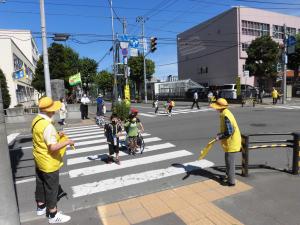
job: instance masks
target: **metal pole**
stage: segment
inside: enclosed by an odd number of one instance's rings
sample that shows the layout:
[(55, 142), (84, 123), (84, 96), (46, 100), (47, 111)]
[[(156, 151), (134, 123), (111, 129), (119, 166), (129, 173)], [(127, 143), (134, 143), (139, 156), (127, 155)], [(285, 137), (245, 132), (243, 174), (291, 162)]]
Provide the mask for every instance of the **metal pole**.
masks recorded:
[(242, 176), (247, 177), (249, 176), (248, 170), (249, 160), (249, 136), (243, 135), (242, 138)]
[(143, 65), (144, 81), (144, 89), (145, 99), (145, 103), (147, 103), (147, 86), (146, 71), (146, 62), (145, 47), (145, 42), (144, 38), (145, 34), (144, 27), (145, 20), (146, 19), (142, 18), (142, 32), (143, 48)]
[(112, 0), (110, 0), (111, 19), (112, 33), (112, 42), (113, 51), (112, 49), (113, 55), (113, 67), (114, 77), (113, 94), (113, 103), (116, 102), (117, 98), (118, 98), (117, 87), (117, 83), (116, 66), (115, 58), (116, 52), (115, 40), (114, 23), (114, 18), (113, 13)]
[(40, 6), (41, 24), (42, 39), (43, 51), (43, 56), (44, 74), (45, 84), (46, 94), (48, 97), (52, 97), (51, 88), (50, 78), (49, 65), (48, 54), (47, 43), (46, 28), (45, 13), (44, 0), (40, 0)]
[(293, 133), (294, 138), (293, 149), (293, 156), (292, 173), (294, 175), (298, 175), (299, 173), (299, 152), (300, 148), (299, 147), (300, 133)]
[(283, 55), (284, 53), (284, 59), (283, 57), (284, 63), (283, 61), (284, 65), (284, 71), (282, 85), (283, 85), (282, 89), (283, 91), (282, 95), (283, 93), (282, 100), (282, 104), (285, 104), (286, 102), (286, 95), (287, 97), (286, 89), (286, 85), (287, 69), (287, 39), (286, 26), (284, 23), (284, 51)]
[(15, 188), (14, 186), (10, 159), (8, 146), (7, 141), (7, 137), (5, 125), (5, 122), (1, 89), (0, 90), (0, 147), (0, 156), (1, 154), (0, 161), (0, 193), (1, 191), (0, 200), (1, 204), (0, 205), (0, 225), (20, 225), (20, 220), (19, 216), (18, 211)]
[[(127, 60), (127, 56), (124, 56), (124, 69), (125, 83), (127, 86), (128, 82), (128, 69)], [(123, 32), (124, 36), (127, 32), (126, 30), (127, 26), (126, 20), (127, 19), (123, 18)]]

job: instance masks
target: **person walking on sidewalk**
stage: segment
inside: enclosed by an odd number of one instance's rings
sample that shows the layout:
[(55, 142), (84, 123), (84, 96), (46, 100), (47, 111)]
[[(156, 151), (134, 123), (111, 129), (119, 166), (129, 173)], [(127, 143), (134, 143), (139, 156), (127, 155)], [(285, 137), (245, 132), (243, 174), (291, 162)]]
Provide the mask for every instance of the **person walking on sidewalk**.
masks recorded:
[(227, 175), (226, 182), (228, 186), (235, 186), (235, 154), (241, 150), (241, 134), (237, 123), (233, 115), (228, 108), (228, 102), (223, 98), (219, 98), (216, 102), (211, 104), (210, 106), (220, 112), (220, 133), (217, 135), (216, 140), (220, 140), (223, 149), (225, 153), (226, 175)]
[(66, 138), (62, 132), (58, 133), (54, 127), (52, 119), (56, 111), (58, 111), (61, 107), (61, 102), (55, 101), (48, 97), (44, 97), (40, 99), (39, 104), (40, 113), (33, 119), (32, 124), (33, 153), (36, 169), (36, 187), (35, 198), (37, 205), (37, 215), (40, 216), (47, 213), (48, 219), (50, 224), (59, 223), (64, 223), (69, 221), (71, 217), (57, 211), (57, 205), (59, 190), (59, 171), (63, 164), (63, 156), (66, 150), (66, 146), (75, 144), (72, 140)]
[(86, 119), (90, 119), (88, 117), (88, 104), (90, 103), (90, 99), (88, 98), (86, 94), (85, 93), (81, 99), (81, 103), (80, 107), (81, 113), (81, 118), (82, 120)]
[[(105, 125), (104, 132), (107, 139), (107, 141), (109, 149), (109, 154), (107, 162), (107, 163), (111, 164), (110, 163), (114, 162), (119, 165), (120, 165), (119, 150), (119, 138), (122, 134), (122, 127), (120, 123), (119, 124), (119, 119), (116, 114), (112, 114), (110, 120), (111, 118), (111, 122), (110, 123)], [(116, 154), (116, 158), (113, 157), (114, 154)]]
[(275, 88), (274, 86), (272, 92), (273, 105), (276, 105), (277, 104), (278, 96), (279, 96), (278, 92)]
[(61, 104), (61, 107), (59, 111), (60, 121), (59, 123), (62, 125), (66, 125), (65, 119), (66, 119), (67, 114), (67, 110), (66, 103), (64, 98), (61, 98), (60, 100)]
[(157, 114), (159, 107), (159, 102), (157, 98), (153, 103), (153, 107), (155, 108), (155, 114)]
[(200, 109), (199, 105), (198, 104), (198, 95), (197, 91), (195, 91), (193, 97), (193, 103), (191, 108), (192, 110), (195, 104), (196, 104), (197, 108)]

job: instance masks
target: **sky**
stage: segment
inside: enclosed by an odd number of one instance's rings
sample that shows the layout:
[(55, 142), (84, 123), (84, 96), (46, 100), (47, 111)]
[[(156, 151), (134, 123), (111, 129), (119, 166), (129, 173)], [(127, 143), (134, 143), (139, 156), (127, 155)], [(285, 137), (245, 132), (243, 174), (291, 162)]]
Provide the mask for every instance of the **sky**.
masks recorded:
[[(233, 6), (243, 6), (256, 7), (292, 15), (300, 16), (300, 0), (186, 0), (112, 0), (115, 15), (114, 26), (116, 34), (123, 34), (122, 20), (126, 17), (127, 25), (127, 34), (133, 36), (141, 35), (141, 25), (136, 22), (137, 16), (142, 16), (146, 19), (145, 26), (145, 36), (149, 38), (152, 37), (157, 37), (157, 50), (147, 56), (155, 62), (156, 66), (155, 76), (163, 80), (169, 75), (177, 75), (177, 56), (176, 35), (231, 8)], [(110, 0), (45, 0), (47, 40), (49, 45), (53, 42), (52, 37), (54, 33), (67, 33), (71, 34), (70, 38), (65, 44), (79, 53), (80, 57), (88, 57), (96, 60), (99, 64), (99, 70), (110, 69), (112, 64), (112, 55), (107, 53), (112, 45), (111, 13), (110, 8)], [(0, 0), (0, 29), (22, 29), (31, 30), (36, 40), (40, 53), (42, 53), (40, 27), (39, 0), (5, 0), (5, 4)], [(170, 65), (164, 65), (162, 64), (174, 63)]]

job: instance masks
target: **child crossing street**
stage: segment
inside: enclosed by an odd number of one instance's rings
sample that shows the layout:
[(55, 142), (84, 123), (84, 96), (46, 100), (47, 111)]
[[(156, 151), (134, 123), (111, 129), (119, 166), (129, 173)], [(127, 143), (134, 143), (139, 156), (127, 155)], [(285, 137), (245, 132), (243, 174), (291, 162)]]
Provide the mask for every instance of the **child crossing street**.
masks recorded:
[[(114, 162), (119, 165), (120, 165), (119, 150), (119, 137), (121, 136), (122, 132), (122, 127), (117, 116), (118, 115), (112, 114), (111, 117), (111, 121), (110, 123), (105, 125), (105, 136), (106, 136), (109, 149), (108, 163), (110, 164), (110, 163)], [(114, 159), (114, 154), (116, 154), (116, 156)]]

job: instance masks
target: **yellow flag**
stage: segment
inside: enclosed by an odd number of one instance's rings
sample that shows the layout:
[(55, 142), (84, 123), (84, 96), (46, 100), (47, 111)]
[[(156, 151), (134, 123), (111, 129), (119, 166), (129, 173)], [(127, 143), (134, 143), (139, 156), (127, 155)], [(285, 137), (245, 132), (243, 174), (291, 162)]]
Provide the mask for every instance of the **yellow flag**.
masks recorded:
[(202, 160), (209, 152), (212, 148), (212, 147), (217, 140), (215, 139), (212, 140), (207, 144), (205, 148), (201, 150), (200, 155), (198, 159), (198, 160)]

